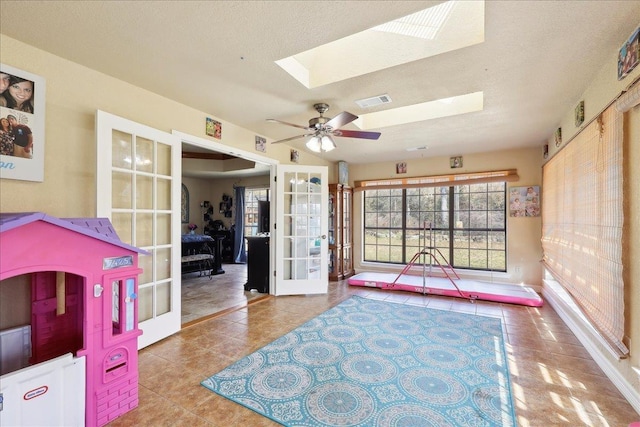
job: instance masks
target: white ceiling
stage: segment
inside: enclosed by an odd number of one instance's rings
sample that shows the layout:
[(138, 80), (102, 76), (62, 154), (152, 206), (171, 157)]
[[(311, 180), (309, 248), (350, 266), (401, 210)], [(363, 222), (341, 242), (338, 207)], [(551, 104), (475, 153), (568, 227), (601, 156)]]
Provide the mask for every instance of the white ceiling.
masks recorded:
[[(24, 1), (1, 0), (0, 5), (0, 30), (6, 35), (228, 121), (275, 141), (304, 133), (300, 129), (266, 121), (270, 118), (306, 126), (310, 118), (318, 116), (312, 104), (324, 101), (332, 106), (325, 115), (330, 118), (344, 110), (359, 115), (477, 92), (484, 92), (484, 111), (368, 130), (383, 132), (378, 141), (336, 137), (337, 149), (321, 155), (330, 160), (363, 163), (406, 160), (413, 157), (447, 156), (542, 145), (555, 130), (563, 116), (575, 106), (592, 79), (638, 25), (640, 1), (486, 1), (485, 6), (485, 42), (308, 90), (274, 62), (432, 6), (440, 1)], [(394, 102), (363, 110), (354, 101), (387, 93)], [(303, 138), (288, 143), (295, 148), (306, 151)], [(406, 148), (428, 146), (427, 150), (406, 152)], [(350, 123), (345, 129), (359, 129)]]

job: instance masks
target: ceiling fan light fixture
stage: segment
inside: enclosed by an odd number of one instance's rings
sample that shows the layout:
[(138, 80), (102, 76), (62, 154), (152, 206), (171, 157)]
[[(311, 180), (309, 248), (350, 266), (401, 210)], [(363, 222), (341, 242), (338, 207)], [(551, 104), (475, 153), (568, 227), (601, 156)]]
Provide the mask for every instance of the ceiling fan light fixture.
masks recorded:
[(306, 143), (307, 148), (314, 152), (318, 153), (331, 151), (336, 148), (336, 145), (332, 138), (328, 135), (313, 135)]
[(306, 143), (307, 148), (314, 152), (319, 153), (322, 151), (322, 147), (320, 139), (318, 136), (312, 136)]
[(325, 152), (331, 151), (332, 150), (336, 148), (336, 144), (335, 143), (331, 137), (327, 135), (326, 135), (321, 138), (321, 150)]

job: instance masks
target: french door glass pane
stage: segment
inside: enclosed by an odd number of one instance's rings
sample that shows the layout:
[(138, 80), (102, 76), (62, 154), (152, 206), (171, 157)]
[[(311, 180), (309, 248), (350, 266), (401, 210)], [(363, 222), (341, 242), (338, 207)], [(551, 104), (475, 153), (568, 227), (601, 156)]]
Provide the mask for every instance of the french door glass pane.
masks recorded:
[(156, 174), (159, 176), (170, 177), (172, 173), (171, 166), (171, 146), (164, 144), (157, 144), (156, 147), (157, 158), (156, 161)]
[(115, 211), (112, 215), (112, 224), (117, 233), (119, 238), (124, 242), (129, 244), (133, 244), (133, 215), (130, 213), (115, 213)]
[(154, 142), (148, 139), (140, 137), (136, 137), (136, 170), (140, 172), (153, 172), (153, 148)]
[(136, 245), (139, 247), (145, 247), (153, 245), (153, 215), (150, 213), (137, 213), (136, 218)]
[(155, 264), (156, 266), (156, 275), (155, 280), (158, 281), (170, 278), (171, 254), (171, 248), (157, 248), (156, 251), (156, 260)]
[(156, 180), (156, 210), (171, 210), (171, 180), (165, 179), (158, 177)]
[(132, 209), (132, 198), (133, 176), (131, 173), (114, 171), (112, 175), (112, 209)]
[(171, 233), (171, 214), (156, 213), (156, 231), (155, 229), (156, 242), (157, 245), (165, 245), (170, 243)]
[(149, 210), (153, 208), (153, 194), (154, 196), (153, 187), (153, 178), (149, 176), (141, 175), (136, 175), (136, 209), (142, 209)]
[(140, 285), (139, 288), (139, 322), (141, 322), (153, 318), (153, 291), (154, 287), (151, 285), (144, 286)]
[(148, 255), (144, 255), (140, 254), (138, 259), (138, 263), (139, 267), (144, 271), (142, 273), (139, 277), (139, 282), (141, 285), (150, 283), (153, 279), (153, 254)]
[(132, 162), (133, 154), (132, 135), (127, 133), (116, 130), (112, 130), (112, 167), (117, 168), (132, 170), (133, 166)]
[(156, 287), (156, 316), (158, 316), (171, 311), (171, 282), (159, 283)]

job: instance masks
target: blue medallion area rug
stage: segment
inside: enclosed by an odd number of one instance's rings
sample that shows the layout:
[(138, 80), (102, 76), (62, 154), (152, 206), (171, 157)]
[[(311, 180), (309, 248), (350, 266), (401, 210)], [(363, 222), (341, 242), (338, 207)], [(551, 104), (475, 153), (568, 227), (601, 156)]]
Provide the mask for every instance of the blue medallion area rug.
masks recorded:
[(200, 384), (216, 393), (242, 405), (283, 425), (291, 427), (332, 426), (421, 427), (466, 426), (516, 426), (509, 375), (500, 319), (387, 302), (354, 296), (205, 380)]

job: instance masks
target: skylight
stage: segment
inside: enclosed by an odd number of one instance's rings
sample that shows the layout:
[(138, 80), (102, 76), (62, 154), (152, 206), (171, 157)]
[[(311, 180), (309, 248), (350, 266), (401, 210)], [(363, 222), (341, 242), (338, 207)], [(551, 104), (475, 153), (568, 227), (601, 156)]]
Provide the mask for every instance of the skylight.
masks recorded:
[(446, 21), (452, 10), (454, 5), (454, 1), (449, 1), (438, 5), (406, 16), (373, 28), (371, 30), (397, 34), (412, 37), (433, 40)]
[(475, 92), (473, 93), (432, 101), (397, 108), (393, 109), (365, 114), (361, 114), (353, 123), (361, 129), (374, 129), (391, 126), (438, 118), (474, 112), (483, 110), (483, 92)]
[(308, 88), (313, 88), (336, 82), (459, 49), (484, 42), (484, 1), (478, 1), (449, 1), (406, 16), (301, 53), (276, 61), (277, 64)]

